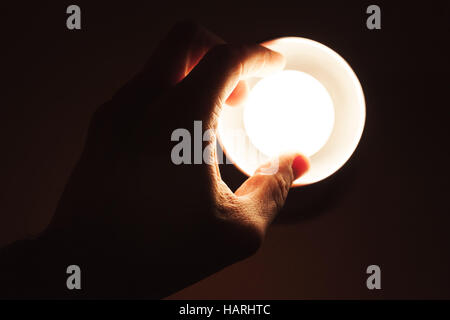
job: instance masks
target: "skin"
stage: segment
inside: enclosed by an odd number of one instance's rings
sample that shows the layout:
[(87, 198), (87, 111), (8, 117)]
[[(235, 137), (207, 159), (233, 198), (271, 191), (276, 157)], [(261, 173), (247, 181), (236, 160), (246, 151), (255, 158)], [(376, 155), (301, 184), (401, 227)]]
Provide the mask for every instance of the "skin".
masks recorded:
[[(231, 45), (199, 26), (189, 22), (184, 22), (175, 26), (162, 41), (143, 70), (95, 113), (91, 122), (85, 148), (67, 185), (53, 219), (46, 232), (37, 239), (21, 242), (3, 250), (1, 254), (0, 277), (7, 285), (0, 288), (1, 294), (6, 296), (115, 298), (120, 297), (162, 298), (255, 253), (261, 245), (268, 227), (283, 206), (293, 181), (307, 171), (309, 164), (306, 158), (298, 154), (287, 154), (279, 157), (279, 170), (274, 175), (265, 175), (260, 169), (233, 193), (221, 179), (213, 150), (209, 156), (214, 164), (188, 165), (174, 165), (170, 159), (171, 148), (177, 143), (170, 141), (171, 133), (177, 128), (192, 129), (194, 120), (203, 120), (203, 130), (216, 128), (218, 114), (223, 103), (236, 104), (244, 99), (248, 90), (245, 79), (252, 76), (263, 76), (284, 68), (284, 57), (258, 44)], [(83, 272), (83, 289), (79, 292), (67, 290), (65, 268), (71, 264), (79, 264)], [(204, 144), (216, 143), (215, 137)], [(30, 264), (37, 273), (30, 272)]]

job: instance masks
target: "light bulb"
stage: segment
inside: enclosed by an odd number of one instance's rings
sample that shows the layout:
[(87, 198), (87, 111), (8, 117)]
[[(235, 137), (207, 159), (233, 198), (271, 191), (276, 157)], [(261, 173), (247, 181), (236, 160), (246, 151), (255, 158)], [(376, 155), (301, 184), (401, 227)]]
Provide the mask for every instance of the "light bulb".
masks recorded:
[(310, 158), (310, 169), (294, 182), (294, 186), (308, 185), (325, 179), (341, 168), (349, 159), (359, 143), (365, 125), (365, 101), (362, 88), (356, 75), (347, 62), (333, 50), (313, 40), (295, 37), (288, 37), (273, 40), (265, 43), (268, 48), (281, 53), (286, 59), (286, 66), (284, 70), (261, 79), (254, 77), (246, 79), (250, 91), (247, 98), (238, 106), (223, 105), (218, 121), (218, 135), (221, 146), (227, 156), (241, 171), (250, 176), (262, 165), (267, 164), (269, 160), (287, 152), (299, 152)]
[(326, 89), (320, 82), (310, 75), (300, 71), (286, 70), (264, 78), (257, 82), (250, 92), (244, 107), (244, 123), (245, 129), (251, 141), (261, 152), (270, 157), (274, 157), (287, 152), (299, 152), (307, 156), (311, 156), (320, 150), (328, 139), (333, 129), (334, 121), (334, 109), (332, 100)]

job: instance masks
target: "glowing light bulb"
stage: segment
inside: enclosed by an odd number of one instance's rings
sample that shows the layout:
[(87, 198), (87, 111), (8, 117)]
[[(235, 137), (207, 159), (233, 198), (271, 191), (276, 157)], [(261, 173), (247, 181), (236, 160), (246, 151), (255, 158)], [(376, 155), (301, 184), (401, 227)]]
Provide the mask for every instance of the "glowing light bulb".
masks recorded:
[(355, 73), (346, 61), (337, 53), (328, 47), (313, 40), (296, 37), (286, 37), (273, 40), (265, 44), (269, 49), (279, 52), (286, 58), (285, 70), (262, 79), (254, 77), (246, 79), (250, 90), (247, 99), (238, 106), (223, 105), (218, 122), (218, 137), (222, 148), (228, 157), (244, 174), (251, 176), (262, 164), (267, 164), (268, 160), (286, 152), (301, 152), (310, 158), (310, 169), (293, 183), (294, 186), (308, 185), (325, 179), (333, 174), (347, 162), (355, 150), (360, 140), (365, 124), (365, 102), (363, 90)]
[(292, 70), (286, 70), (264, 78), (257, 82), (250, 92), (244, 107), (244, 126), (250, 140), (260, 151), (270, 157), (274, 157), (286, 152), (299, 152), (307, 156), (315, 154), (325, 145), (333, 130), (335, 116), (333, 102), (326, 88), (312, 76), (304, 72)]

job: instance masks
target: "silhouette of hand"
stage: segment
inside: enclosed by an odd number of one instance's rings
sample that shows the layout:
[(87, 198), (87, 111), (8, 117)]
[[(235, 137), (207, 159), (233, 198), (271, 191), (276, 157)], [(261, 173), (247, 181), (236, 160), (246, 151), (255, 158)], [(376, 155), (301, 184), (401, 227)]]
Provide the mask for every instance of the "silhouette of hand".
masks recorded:
[[(192, 129), (194, 120), (202, 120), (204, 130), (216, 128), (218, 115), (223, 103), (235, 104), (244, 98), (247, 90), (245, 78), (256, 75), (262, 76), (284, 68), (284, 57), (260, 45), (227, 45), (215, 35), (192, 23), (184, 22), (176, 26), (160, 44), (143, 70), (95, 113), (91, 123), (84, 152), (69, 181), (49, 230), (70, 230), (83, 240), (87, 265), (100, 265), (98, 274), (90, 279), (90, 287), (101, 295), (122, 295), (125, 289), (133, 294), (154, 297), (163, 297), (252, 254), (259, 248), (269, 225), (284, 203), (292, 182), (308, 169), (308, 160), (297, 153), (280, 156), (278, 171), (270, 176), (257, 171), (234, 194), (221, 179), (214, 149), (209, 147), (211, 164), (175, 165), (171, 160), (171, 133), (178, 128)], [(107, 278), (113, 274), (120, 279), (110, 286)], [(205, 146), (216, 141), (214, 136)]]

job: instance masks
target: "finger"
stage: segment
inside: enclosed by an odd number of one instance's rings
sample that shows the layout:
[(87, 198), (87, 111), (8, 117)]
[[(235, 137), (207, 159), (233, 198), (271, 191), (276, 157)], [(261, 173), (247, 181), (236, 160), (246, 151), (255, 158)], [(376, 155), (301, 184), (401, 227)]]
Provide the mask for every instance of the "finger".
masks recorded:
[(164, 82), (168, 85), (173, 85), (183, 79), (201, 59), (213, 46), (224, 43), (222, 39), (197, 23), (189, 21), (177, 23), (168, 34), (165, 39), (163, 39), (145, 67), (144, 72), (149, 74), (160, 81)]
[(285, 202), (288, 192), (294, 181), (308, 171), (310, 165), (308, 158), (299, 154), (290, 154), (279, 157), (277, 161), (272, 162), (261, 167), (256, 171), (254, 175), (245, 181), (235, 193), (240, 199), (252, 207), (256, 209), (265, 226), (269, 225), (272, 220), (283, 206)]
[(127, 99), (137, 97), (142, 100), (147, 100), (160, 93), (164, 90), (174, 85), (183, 79), (211, 48), (225, 42), (217, 36), (195, 22), (185, 21), (175, 25), (160, 43), (141, 72), (134, 77), (125, 87), (120, 90), (118, 95), (125, 95)]
[(270, 39), (272, 40), (268, 40), (260, 43), (260, 45), (265, 47), (271, 49), (272, 45), (276, 43), (276, 39)]
[[(263, 76), (282, 69), (285, 63), (284, 57), (280, 54), (258, 45), (220, 45), (211, 49), (191, 72), (177, 87), (177, 95), (180, 101), (189, 100), (194, 110), (180, 110), (180, 113), (193, 120), (202, 120), (204, 130), (210, 130), (214, 131), (217, 125), (217, 118), (223, 104), (237, 85), (240, 80), (244, 80), (252, 76)], [(210, 172), (213, 187), (218, 187), (224, 184), (220, 178), (220, 174), (215, 156), (212, 151), (215, 148), (210, 148), (208, 158), (214, 159), (212, 165), (206, 166)], [(216, 142), (214, 135), (209, 143), (214, 146)], [(228, 188), (226, 193), (227, 194), (232, 193)]]
[[(247, 97), (250, 90), (248, 84), (248, 82), (244, 80), (240, 80), (242, 81), (239, 81), (236, 87), (227, 99), (226, 104), (230, 106), (237, 106), (244, 102)], [(269, 49), (271, 49), (271, 44), (274, 43), (274, 40), (270, 40), (265, 42), (260, 43), (260, 45), (265, 47)]]
[(246, 98), (248, 96), (249, 88), (247, 81), (243, 80), (242, 80), (240, 81), (239, 81), (235, 88), (232, 92), (228, 97), (226, 101), (227, 105), (234, 106), (236, 106), (242, 103)]
[[(107, 118), (116, 123), (114, 127), (118, 128), (118, 135), (125, 135), (138, 125), (143, 117), (155, 118), (160, 117), (160, 110), (149, 110), (149, 104), (186, 76), (190, 71), (203, 57), (210, 48), (224, 42), (220, 38), (194, 22), (184, 21), (174, 26), (168, 34), (160, 43), (141, 72), (117, 92), (111, 102), (98, 109), (96, 113), (96, 118)], [(164, 122), (152, 125), (152, 130), (156, 132), (165, 126)]]
[(213, 48), (208, 52), (189, 75), (180, 84), (183, 91), (187, 94), (195, 97), (196, 110), (191, 111), (197, 119), (203, 120), (215, 127), (216, 117), (220, 113), (220, 108), (236, 87), (239, 81), (254, 76), (261, 77), (282, 69), (285, 63), (284, 57), (280, 54), (256, 44), (254, 45), (220, 45)]

